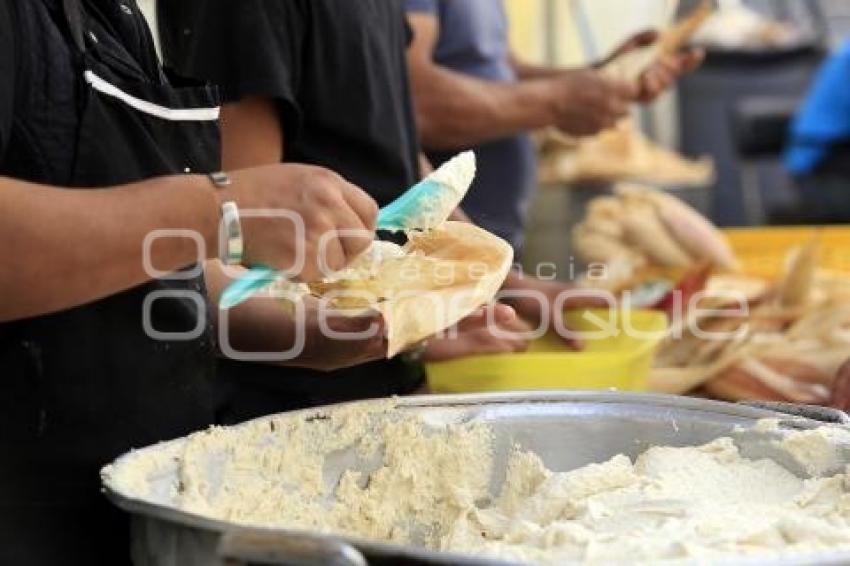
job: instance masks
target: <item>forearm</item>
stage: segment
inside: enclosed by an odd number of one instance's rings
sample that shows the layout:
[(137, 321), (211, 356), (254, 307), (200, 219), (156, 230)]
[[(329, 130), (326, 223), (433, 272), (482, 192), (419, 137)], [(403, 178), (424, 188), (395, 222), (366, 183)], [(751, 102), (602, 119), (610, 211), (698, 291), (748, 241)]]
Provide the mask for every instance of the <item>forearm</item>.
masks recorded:
[[(158, 229), (182, 229), (198, 234), (204, 245), (203, 255), (210, 258), (217, 255), (219, 207), (214, 188), (205, 177), (182, 176), (157, 179), (121, 187), (97, 190), (72, 190), (31, 184), (0, 177), (0, 208), (5, 214), (0, 227), (3, 255), (0, 267), (0, 322), (48, 314), (88, 303), (134, 287), (152, 278), (145, 268), (144, 243), (147, 236)], [(171, 237), (158, 240), (150, 249), (149, 264), (158, 271), (174, 271), (198, 261), (197, 244), (192, 239)]]
[(519, 80), (523, 81), (539, 79), (546, 79), (555, 78), (564, 74), (568, 69), (557, 67), (533, 64), (525, 62), (512, 55), (511, 58), (511, 64)]
[(413, 90), (421, 136), (425, 148), (436, 150), (453, 149), (471, 146), (550, 125), (554, 122), (553, 89), (549, 80), (534, 80), (513, 84), (506, 84), (472, 78), (430, 63), (420, 62), (412, 72)]

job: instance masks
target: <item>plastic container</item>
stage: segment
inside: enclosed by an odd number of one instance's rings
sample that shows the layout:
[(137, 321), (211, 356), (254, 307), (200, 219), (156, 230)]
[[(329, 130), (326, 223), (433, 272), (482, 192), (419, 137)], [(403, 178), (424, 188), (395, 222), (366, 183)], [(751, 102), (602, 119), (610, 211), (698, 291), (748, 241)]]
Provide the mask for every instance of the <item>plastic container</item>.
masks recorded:
[(665, 336), (668, 326), (667, 315), (656, 311), (635, 310), (631, 311), (595, 311), (570, 313), (566, 315), (567, 327), (581, 333), (595, 334), (585, 338), (586, 349), (582, 352), (575, 352), (567, 348), (559, 336), (548, 336), (533, 343), (527, 353), (472, 357), (448, 362), (427, 365), (430, 389), (436, 393), (492, 392), (498, 391), (574, 389), (588, 390), (615, 389), (623, 391), (646, 391), (648, 374), (653, 362), (658, 345)]
[(735, 229), (724, 231), (741, 262), (743, 271), (748, 275), (773, 279), (782, 273), (788, 254), (795, 246), (804, 245), (814, 240), (819, 243), (818, 258), (819, 268), (836, 271), (850, 273), (850, 227), (784, 227), (782, 228)]

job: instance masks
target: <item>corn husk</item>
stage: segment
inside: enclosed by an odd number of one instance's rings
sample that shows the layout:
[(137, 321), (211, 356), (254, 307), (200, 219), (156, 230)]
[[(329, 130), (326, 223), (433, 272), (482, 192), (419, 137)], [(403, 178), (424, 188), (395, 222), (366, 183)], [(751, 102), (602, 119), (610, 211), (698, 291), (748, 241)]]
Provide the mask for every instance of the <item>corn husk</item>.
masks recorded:
[(409, 241), (398, 254), (365, 254), (362, 259), (330, 280), (309, 285), (311, 293), (325, 300), (331, 308), (346, 316), (360, 316), (369, 311), (380, 313), (384, 317), (388, 343), (388, 357), (392, 357), (453, 326), (493, 299), (501, 287), (512, 266), (513, 250), (507, 242), (471, 224), (448, 221), (440, 228), (426, 232), (411, 233)]

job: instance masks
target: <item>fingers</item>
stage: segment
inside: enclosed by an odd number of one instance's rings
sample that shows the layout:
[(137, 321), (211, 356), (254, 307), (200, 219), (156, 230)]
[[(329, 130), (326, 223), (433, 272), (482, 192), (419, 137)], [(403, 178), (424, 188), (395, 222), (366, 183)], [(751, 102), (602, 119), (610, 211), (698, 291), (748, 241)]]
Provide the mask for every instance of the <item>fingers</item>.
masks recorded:
[(608, 79), (607, 82), (607, 88), (605, 100), (604, 116), (604, 120), (606, 127), (610, 127), (614, 125), (629, 114), (632, 102), (637, 98), (638, 92), (635, 86), (625, 81), (613, 80)]
[(516, 311), (508, 305), (502, 303), (498, 303), (492, 306), (494, 314), (494, 322), (498, 324), (507, 324), (518, 319)]
[(640, 101), (645, 103), (654, 101), (657, 98), (674, 84), (680, 73), (680, 66), (677, 57), (661, 57), (641, 78), (641, 84)]
[(616, 48), (606, 61), (610, 61), (628, 53), (638, 48), (647, 47), (656, 43), (659, 38), (659, 31), (649, 29), (637, 33)]
[[(324, 254), (323, 261), (317, 263), (323, 271), (331, 270), (320, 274), (320, 277), (326, 277), (337, 271), (341, 270), (350, 262), (349, 255), (344, 249), (341, 239), (333, 235), (326, 241), (326, 243), (322, 250), (317, 250), (317, 253)], [(305, 272), (305, 280), (309, 282), (316, 277), (306, 278), (311, 274)]]
[(358, 217), (363, 226), (368, 230), (373, 231), (375, 230), (379, 208), (375, 200), (360, 188), (350, 183), (343, 181), (341, 185), (342, 195), (344, 199)]
[(705, 55), (704, 50), (695, 48), (685, 50), (678, 54), (660, 57), (655, 63), (641, 78), (641, 85), (640, 100), (645, 103), (653, 101), (670, 88), (681, 76), (697, 69), (703, 62)]
[(706, 53), (704, 49), (700, 48), (689, 48), (682, 52), (680, 59), (681, 66), (684, 73), (689, 73), (694, 71), (701, 66), (705, 59)]
[(647, 47), (656, 43), (660, 36), (659, 31), (652, 29), (648, 29), (637, 33), (629, 39), (629, 44), (635, 47)]
[(350, 263), (369, 248), (374, 240), (374, 232), (368, 229), (362, 222), (361, 217), (357, 215), (353, 209), (340, 205), (334, 212), (337, 231), (334, 238), (339, 245), (343, 253), (343, 265), (336, 268), (341, 269)]
[(491, 323), (501, 326), (509, 325), (518, 319), (516, 312), (512, 307), (501, 303), (483, 306), (456, 325), (458, 332), (470, 332), (482, 329), (486, 329)]
[(443, 362), (473, 356), (518, 353), (525, 351), (528, 347), (528, 341), (516, 339), (502, 339), (494, 337), (488, 329), (481, 329), (473, 332), (462, 333), (456, 337), (435, 339), (429, 342), (423, 360), (427, 362)]
[(334, 270), (342, 269), (368, 248), (374, 239), (374, 228), (377, 212), (377, 204), (358, 188), (334, 173), (324, 170), (317, 170), (317, 174), (324, 180), (324, 185), (315, 196), (317, 206), (321, 208), (321, 212), (329, 216), (331, 228), (335, 233), (330, 235), (326, 232), (320, 235), (328, 242), (323, 251), (327, 254), (326, 259), (327, 266)]
[(373, 316), (353, 317), (341, 317), (333, 316), (326, 319), (327, 327), (339, 336), (331, 337), (321, 335), (317, 338), (315, 360), (311, 365), (328, 370), (336, 370), (386, 358), (388, 346), (385, 329), (385, 321), (381, 315), (377, 314)]

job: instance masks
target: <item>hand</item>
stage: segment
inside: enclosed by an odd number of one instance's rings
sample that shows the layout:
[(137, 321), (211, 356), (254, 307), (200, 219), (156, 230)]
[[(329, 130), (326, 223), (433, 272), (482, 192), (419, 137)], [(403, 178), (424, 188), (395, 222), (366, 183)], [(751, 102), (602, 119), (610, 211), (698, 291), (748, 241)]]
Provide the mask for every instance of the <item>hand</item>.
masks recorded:
[(638, 101), (645, 103), (651, 103), (673, 86), (680, 77), (697, 69), (703, 62), (705, 55), (704, 49), (690, 48), (673, 55), (661, 55), (650, 68), (641, 75), (639, 82), (639, 88)]
[(600, 69), (606, 66), (618, 58), (631, 52), (636, 50), (654, 45), (658, 40), (661, 34), (656, 30), (644, 30), (633, 35), (626, 40), (613, 50), (606, 59), (594, 65), (595, 68)]
[[(322, 278), (327, 270), (334, 271), (342, 269), (370, 246), (374, 236), (378, 207), (374, 200), (363, 191), (329, 170), (317, 167), (287, 164), (280, 164), (233, 172), (231, 176), (233, 184), (218, 194), (222, 201), (234, 200), (241, 210), (259, 209), (294, 213), (304, 224), (304, 238), (297, 238), (295, 225), (290, 218), (251, 218), (246, 215), (241, 219), (245, 243), (245, 265), (267, 265), (284, 270), (292, 270), (300, 253), (304, 260), (304, 265), (299, 271), (290, 274), (291, 278), (312, 281)], [(340, 229), (361, 231), (361, 235), (340, 237), (337, 233)]]
[(554, 110), (554, 125), (565, 133), (575, 136), (591, 136), (614, 126), (629, 114), (630, 106), (639, 94), (637, 88), (625, 82), (606, 77), (600, 72), (594, 69), (568, 70), (551, 80)]
[[(307, 298), (305, 304), (305, 343), (303, 352), (295, 362), (296, 366), (327, 371), (331, 371), (386, 358), (387, 352), (387, 342), (385, 336), (385, 322), (379, 314), (370, 314), (354, 318), (325, 315), (323, 329), (320, 317), (321, 301), (314, 298)], [(459, 323), (456, 328), (462, 338), (455, 340), (437, 338), (429, 343), (428, 351), (441, 350), (445, 356), (454, 353), (454, 357), (462, 357), (464, 348), (471, 341), (484, 344), (484, 333), (488, 328), (487, 310), (483, 308)], [(522, 331), (524, 327), (516, 326), (517, 318), (512, 308), (504, 305), (497, 305), (491, 316), (492, 320), (509, 330)], [(526, 348), (513, 339), (501, 345), (502, 351), (510, 345), (513, 351)], [(494, 353), (484, 350), (497, 348), (493, 343), (477, 347), (473, 353)], [(341, 335), (329, 336), (328, 329)], [(426, 354), (423, 359), (434, 361)]]
[[(652, 102), (669, 89), (681, 76), (697, 69), (701, 64), (705, 56), (704, 50), (696, 48), (687, 48), (675, 54), (663, 54), (640, 76), (636, 100), (642, 103), (648, 103)], [(597, 66), (603, 67), (619, 57), (637, 49), (651, 46), (659, 40), (660, 34), (654, 30), (647, 30), (634, 35), (614, 50), (610, 56)]]
[[(514, 274), (509, 279), (506, 289), (513, 291), (521, 291), (529, 296), (511, 298), (510, 303), (515, 309), (519, 316), (540, 328), (546, 324), (551, 332), (563, 326), (563, 311), (595, 308), (606, 308), (611, 305), (605, 296), (593, 297), (583, 293), (577, 296), (574, 287), (570, 284), (554, 280), (542, 280), (527, 275), (521, 276)], [(583, 344), (579, 341), (568, 337), (564, 337), (567, 344), (574, 349), (583, 349)]]
[[(360, 317), (345, 317), (327, 313), (322, 320), (320, 313), (322, 308), (321, 300), (313, 298), (305, 298), (305, 342), (303, 352), (293, 364), (297, 366), (324, 371), (332, 371), (386, 358), (387, 354), (387, 341), (385, 337), (385, 323), (381, 314), (367, 314)], [(328, 328), (338, 336), (329, 336)]]
[[(496, 304), (492, 306), (494, 310), (489, 318), (485, 309), (479, 311), (459, 324), (456, 331), (429, 341), (422, 359), (427, 362), (443, 362), (471, 356), (522, 352), (528, 349), (529, 341), (522, 335), (528, 333), (533, 329), (516, 316), (515, 312), (511, 307)], [(488, 318), (500, 329), (499, 336), (495, 336), (488, 322)]]

